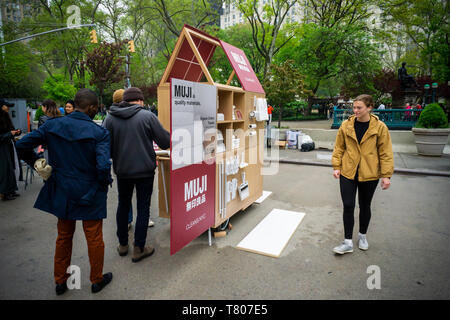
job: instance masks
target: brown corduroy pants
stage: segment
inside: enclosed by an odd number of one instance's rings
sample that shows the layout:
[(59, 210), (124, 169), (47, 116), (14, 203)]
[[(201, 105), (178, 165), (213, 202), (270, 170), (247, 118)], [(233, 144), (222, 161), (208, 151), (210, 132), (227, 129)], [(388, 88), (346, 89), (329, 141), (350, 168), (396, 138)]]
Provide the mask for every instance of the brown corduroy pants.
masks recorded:
[[(56, 284), (61, 284), (67, 281), (70, 275), (67, 273), (67, 268), (70, 266), (72, 253), (72, 241), (75, 230), (76, 222), (75, 220), (70, 220), (58, 219), (57, 227), (58, 231), (58, 236), (56, 241), (56, 245), (54, 261), (54, 276)], [(83, 228), (87, 242), (90, 265), (90, 279), (91, 283), (97, 283), (103, 280), (103, 275), (102, 275), (104, 259), (104, 245), (102, 231), (102, 226), (103, 220), (83, 220)]]

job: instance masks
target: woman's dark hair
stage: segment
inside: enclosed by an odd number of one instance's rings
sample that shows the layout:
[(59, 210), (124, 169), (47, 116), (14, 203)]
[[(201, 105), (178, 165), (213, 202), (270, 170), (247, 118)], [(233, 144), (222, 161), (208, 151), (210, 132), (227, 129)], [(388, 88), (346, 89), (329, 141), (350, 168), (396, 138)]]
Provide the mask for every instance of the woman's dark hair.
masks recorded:
[(73, 100), (68, 100), (65, 104), (64, 106), (69, 103), (70, 104), (74, 107), (75, 107), (75, 104)]
[(0, 133), (6, 133), (6, 132), (14, 130), (14, 126), (8, 112), (4, 111), (5, 110), (0, 109)]
[(45, 114), (50, 117), (57, 117), (61, 116), (59, 109), (54, 101), (50, 99), (48, 99), (43, 101), (42, 105), (46, 107), (46, 109)]

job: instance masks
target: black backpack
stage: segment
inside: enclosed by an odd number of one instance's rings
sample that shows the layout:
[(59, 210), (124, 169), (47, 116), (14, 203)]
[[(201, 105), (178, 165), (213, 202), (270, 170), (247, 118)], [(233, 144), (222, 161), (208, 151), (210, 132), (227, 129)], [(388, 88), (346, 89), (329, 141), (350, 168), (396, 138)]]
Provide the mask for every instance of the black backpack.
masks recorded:
[(307, 152), (311, 151), (315, 149), (315, 145), (314, 142), (310, 142), (312, 143), (303, 143), (301, 146), (301, 150), (299, 151), (303, 152)]

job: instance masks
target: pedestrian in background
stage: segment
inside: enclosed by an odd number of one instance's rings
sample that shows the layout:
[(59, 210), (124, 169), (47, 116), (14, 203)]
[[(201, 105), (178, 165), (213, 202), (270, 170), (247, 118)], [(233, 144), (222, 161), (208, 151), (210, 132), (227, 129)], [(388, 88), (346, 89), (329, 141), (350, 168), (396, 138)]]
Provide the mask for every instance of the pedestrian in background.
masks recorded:
[(333, 103), (330, 103), (328, 111), (329, 111), (328, 118), (328, 119), (332, 119), (333, 117), (334, 106)]
[(272, 115), (274, 108), (269, 104), (267, 108), (268, 108), (267, 110), (268, 114), (268, 118), (267, 125), (269, 126), (271, 124), (272, 120)]
[(19, 179), (20, 163), (16, 153), (14, 137), (21, 135), (21, 129), (16, 130), (9, 115), (9, 108), (15, 105), (0, 99), (1, 110), (0, 108), (0, 192), (3, 201), (13, 200), (20, 195), (16, 191), (18, 190), (17, 181)]
[(369, 247), (366, 235), (371, 217), (371, 202), (380, 178), (381, 178), (381, 187), (384, 191), (390, 187), (390, 179), (394, 170), (394, 165), (392, 147), (389, 131), (386, 125), (370, 112), (374, 109), (373, 98), (369, 95), (364, 94), (357, 97), (353, 103), (353, 115), (343, 122), (339, 128), (332, 157), (333, 176), (340, 181), (340, 191), (344, 209), (343, 212), (344, 232), (345, 240), (332, 250), (338, 254), (353, 252), (353, 245), (352, 236), (354, 224), (354, 213), (356, 192), (358, 191), (358, 198), (360, 211), (359, 220), (359, 248), (366, 251)]
[(65, 115), (71, 114), (74, 110), (75, 109), (74, 105), (74, 101), (72, 100), (68, 100), (65, 105), (64, 112), (65, 110)]
[[(409, 120), (410, 122), (412, 113), (411, 111), (406, 111), (405, 113), (405, 117), (408, 122)], [(407, 110), (411, 110), (412, 108), (409, 102), (408, 102), (406, 106), (406, 108)]]
[[(102, 274), (104, 259), (104, 246), (102, 230), (103, 219), (107, 216), (106, 208), (108, 185), (112, 183), (110, 155), (110, 139), (109, 132), (92, 121), (98, 109), (98, 99), (95, 93), (88, 89), (80, 89), (75, 96), (75, 111), (64, 117), (49, 119), (38, 129), (28, 134), (17, 142), (17, 148), (19, 155), (30, 162), (35, 161), (35, 167), (45, 182), (33, 207), (54, 215), (58, 218), (57, 223), (57, 229), (58, 233), (54, 259), (54, 277), (56, 285), (55, 290), (57, 295), (63, 294), (67, 290), (68, 268), (71, 264), (72, 248), (72, 241), (75, 230), (76, 220), (82, 220), (88, 248), (88, 253), (91, 270), (90, 274), (91, 288), (92, 294), (101, 291), (112, 279), (112, 273)], [(49, 159), (48, 165), (43, 159), (36, 159), (34, 155), (30, 154), (31, 150), (42, 143), (48, 145)]]
[(117, 181), (119, 200), (116, 217), (117, 225), (117, 233), (119, 244), (117, 249), (120, 256), (125, 256), (128, 252), (128, 236), (127, 219), (131, 206), (131, 202), (134, 188), (136, 187), (137, 207), (137, 214), (134, 237), (133, 262), (138, 262), (154, 253), (154, 247), (146, 245), (147, 232), (150, 213), (150, 202), (152, 193), (154, 176), (156, 165), (156, 157), (153, 145), (154, 140), (162, 150), (170, 147), (170, 134), (162, 126), (153, 112), (143, 109), (144, 98), (142, 90), (132, 87), (125, 90), (123, 94), (123, 101), (117, 106), (111, 106), (110, 111), (103, 124), (109, 131), (111, 135), (111, 151), (114, 172), (117, 176)]
[(42, 106), (42, 110), (44, 113), (44, 115), (40, 116), (38, 122), (38, 128), (41, 126), (49, 119), (62, 116), (56, 104), (53, 100), (49, 99), (43, 101)]

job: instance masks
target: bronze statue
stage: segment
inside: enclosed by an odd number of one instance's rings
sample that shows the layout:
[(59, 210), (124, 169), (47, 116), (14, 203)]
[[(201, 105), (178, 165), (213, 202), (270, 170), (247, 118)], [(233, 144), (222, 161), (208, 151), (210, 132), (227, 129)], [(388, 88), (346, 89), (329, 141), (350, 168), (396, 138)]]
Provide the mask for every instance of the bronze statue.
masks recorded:
[(415, 89), (413, 88), (418, 89), (419, 86), (412, 75), (408, 75), (406, 67), (405, 68), (406, 62), (402, 62), (402, 67), (398, 69), (398, 79), (401, 83), (402, 90), (403, 89)]

